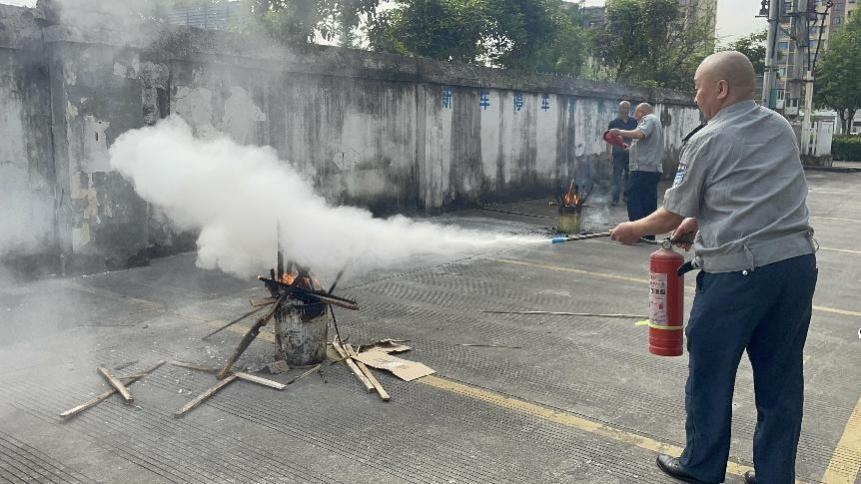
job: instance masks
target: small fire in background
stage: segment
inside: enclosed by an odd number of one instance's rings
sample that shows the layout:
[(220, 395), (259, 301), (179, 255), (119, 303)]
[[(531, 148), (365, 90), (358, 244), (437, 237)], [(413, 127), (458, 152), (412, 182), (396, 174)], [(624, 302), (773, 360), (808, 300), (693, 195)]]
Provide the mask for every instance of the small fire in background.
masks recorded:
[(581, 230), (582, 211), (585, 206), (590, 193), (581, 194), (579, 186), (576, 183), (576, 179), (572, 179), (566, 192), (557, 196), (556, 201), (550, 204), (558, 206), (559, 222), (556, 228), (558, 233), (567, 234), (579, 234)]

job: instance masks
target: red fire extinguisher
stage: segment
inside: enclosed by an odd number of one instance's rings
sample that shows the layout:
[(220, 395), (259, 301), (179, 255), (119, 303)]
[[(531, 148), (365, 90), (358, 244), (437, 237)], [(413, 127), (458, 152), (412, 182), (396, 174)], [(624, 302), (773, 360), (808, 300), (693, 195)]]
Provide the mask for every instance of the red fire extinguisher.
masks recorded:
[(650, 254), (649, 338), (649, 352), (656, 355), (667, 356), (679, 356), (683, 354), (683, 331), (684, 277), (677, 272), (684, 262), (683, 256), (672, 249), (672, 244), (669, 239), (662, 241), (661, 248)]

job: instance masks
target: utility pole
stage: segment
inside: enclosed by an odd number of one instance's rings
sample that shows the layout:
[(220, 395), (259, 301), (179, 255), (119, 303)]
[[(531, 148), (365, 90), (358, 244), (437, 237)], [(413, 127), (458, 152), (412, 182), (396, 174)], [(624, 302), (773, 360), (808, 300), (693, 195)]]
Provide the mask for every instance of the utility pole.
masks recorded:
[(771, 103), (771, 95), (774, 88), (776, 73), (775, 61), (774, 60), (776, 52), (776, 43), (778, 23), (779, 9), (778, 2), (783, 0), (762, 0), (760, 16), (767, 15), (768, 21), (768, 34), (767, 39), (765, 65), (761, 101), (761, 105), (774, 109), (775, 106)]

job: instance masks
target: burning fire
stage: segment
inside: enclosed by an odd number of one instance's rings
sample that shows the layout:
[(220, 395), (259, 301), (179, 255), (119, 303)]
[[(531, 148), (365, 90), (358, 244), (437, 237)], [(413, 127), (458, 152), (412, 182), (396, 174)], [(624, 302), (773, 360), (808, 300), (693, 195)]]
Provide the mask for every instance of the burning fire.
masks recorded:
[(576, 192), (576, 188), (571, 188), (564, 196), (565, 207), (577, 207), (580, 203), (580, 199)]
[(289, 272), (284, 272), (286, 273), (283, 273), (279, 282), (286, 284), (291, 285), (293, 284), (296, 278), (297, 277), (293, 274)]

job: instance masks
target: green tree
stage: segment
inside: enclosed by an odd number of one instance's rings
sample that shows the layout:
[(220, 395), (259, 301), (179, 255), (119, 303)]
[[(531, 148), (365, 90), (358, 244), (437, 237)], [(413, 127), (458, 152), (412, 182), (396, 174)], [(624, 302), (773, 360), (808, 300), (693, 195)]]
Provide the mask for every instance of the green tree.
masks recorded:
[(369, 39), (372, 47), (376, 50), (473, 64), (484, 51), (481, 44), (487, 30), (486, 5), (485, 0), (403, 0), (394, 8), (378, 15), (375, 22), (369, 27)]
[(376, 50), (473, 64), (490, 65), (515, 69), (570, 73), (577, 73), (582, 65), (586, 45), (575, 8), (570, 8), (560, 0), (398, 0), (394, 8), (377, 16), (369, 31), (370, 44)]
[(702, 59), (714, 51), (714, 37), (708, 14), (696, 18), (686, 16), (676, 0), (608, 0), (605, 13), (606, 23), (604, 29), (596, 32), (593, 38), (593, 51), (596, 57), (615, 74), (616, 80), (662, 87), (690, 89), (694, 71)]
[(857, 110), (861, 109), (861, 15), (855, 15), (847, 22), (831, 40), (827, 50), (816, 67), (816, 81), (814, 85), (814, 97), (818, 105), (828, 107), (835, 110), (840, 118), (843, 133), (849, 133), (852, 121)]
[(373, 17), (381, 0), (242, 0), (251, 15), (240, 29), (244, 31), (262, 31), (277, 40), (287, 43), (312, 43), (319, 37), (330, 41), (340, 35), (342, 44), (350, 46), (353, 39), (353, 33), (363, 15)]
[(757, 74), (763, 74), (765, 67), (766, 46), (767, 36), (767, 30), (760, 31), (738, 39), (729, 45), (726, 50), (734, 50), (740, 52), (748, 57), (752, 63)]

